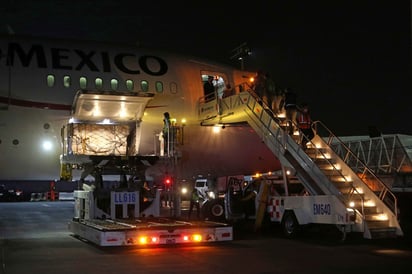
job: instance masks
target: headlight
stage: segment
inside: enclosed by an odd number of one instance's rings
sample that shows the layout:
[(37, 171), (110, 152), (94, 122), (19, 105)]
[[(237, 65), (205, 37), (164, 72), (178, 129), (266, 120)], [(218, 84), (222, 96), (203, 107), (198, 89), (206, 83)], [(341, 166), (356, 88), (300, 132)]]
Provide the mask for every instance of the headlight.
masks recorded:
[(188, 189), (186, 187), (182, 187), (181, 192), (182, 195), (184, 195), (188, 193)]
[(215, 193), (213, 192), (208, 192), (208, 197), (211, 199), (215, 199), (216, 197)]

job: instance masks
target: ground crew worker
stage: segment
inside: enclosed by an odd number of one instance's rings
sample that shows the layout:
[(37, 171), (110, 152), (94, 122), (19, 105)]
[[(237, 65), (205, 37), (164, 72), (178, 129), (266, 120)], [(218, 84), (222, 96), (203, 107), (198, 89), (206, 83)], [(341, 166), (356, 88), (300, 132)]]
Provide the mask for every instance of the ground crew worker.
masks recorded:
[(301, 107), (297, 116), (297, 122), (301, 136), (301, 145), (303, 149), (307, 149), (307, 142), (311, 141), (314, 137), (314, 133), (312, 127), (312, 121), (309, 113), (309, 109), (308, 106), (305, 102)]
[(189, 220), (191, 217), (191, 215), (194, 207), (196, 207), (197, 218), (199, 219), (200, 215), (200, 198), (198, 194), (198, 192), (196, 188), (193, 188), (192, 192), (191, 193), (190, 204), (188, 216)]
[(257, 180), (251, 183), (252, 185), (247, 189), (247, 193), (244, 193), (244, 197), (240, 200), (243, 202), (243, 208), (245, 215), (245, 219), (248, 219), (250, 215), (251, 216), (255, 215), (257, 206), (256, 203), (256, 198), (258, 194), (261, 182), (261, 180)]
[(293, 133), (295, 129), (294, 121), (296, 120), (297, 112), (297, 94), (292, 91), (289, 88), (285, 90), (283, 101), (282, 99), (280, 109), (281, 111), (283, 107), (284, 108), (286, 112), (286, 118), (288, 126), (288, 131), (289, 135), (293, 135)]
[(171, 138), (169, 138), (171, 133), (171, 123), (170, 116), (169, 112), (165, 112), (164, 115), (164, 120), (163, 118), (164, 125), (162, 130), (162, 134), (164, 142), (164, 153), (168, 155), (170, 152), (170, 143), (169, 143)]
[(254, 79), (254, 81), (252, 84), (252, 88), (254, 92), (257, 97), (258, 102), (261, 103), (263, 95), (265, 95), (266, 92), (265, 91), (266, 86), (265, 79), (265, 74), (262, 70), (258, 70)]

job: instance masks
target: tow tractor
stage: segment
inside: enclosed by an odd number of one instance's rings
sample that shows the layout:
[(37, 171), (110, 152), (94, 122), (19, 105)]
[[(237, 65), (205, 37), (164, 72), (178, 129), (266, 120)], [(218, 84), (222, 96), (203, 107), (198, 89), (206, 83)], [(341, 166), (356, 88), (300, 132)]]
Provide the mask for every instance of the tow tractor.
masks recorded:
[(206, 219), (216, 221), (225, 221), (224, 198), (224, 193), (220, 193), (213, 185), (212, 181), (210, 179), (200, 176), (195, 180), (194, 186), (201, 200), (200, 206), (202, 214)]

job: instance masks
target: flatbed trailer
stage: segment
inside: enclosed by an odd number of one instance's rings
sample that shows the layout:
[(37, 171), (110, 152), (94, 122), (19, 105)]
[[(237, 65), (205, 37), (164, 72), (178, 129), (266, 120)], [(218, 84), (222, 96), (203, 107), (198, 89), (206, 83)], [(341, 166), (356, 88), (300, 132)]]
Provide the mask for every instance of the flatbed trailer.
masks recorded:
[[(75, 217), (69, 222), (68, 227), (69, 231), (76, 237), (93, 243), (99, 246), (148, 246), (182, 244), (194, 244), (216, 242), (229, 241), (233, 240), (233, 227), (225, 223), (204, 220), (196, 221), (186, 221), (176, 218), (159, 216), (160, 208), (160, 196), (159, 191), (149, 207), (140, 213), (139, 196), (139, 191), (111, 191), (110, 202), (111, 214), (106, 213), (97, 207), (96, 199), (94, 197), (94, 191), (90, 190), (74, 191), (75, 205)], [(130, 216), (140, 216), (135, 218)]]
[(143, 219), (136, 219), (130, 222), (111, 220), (72, 221), (69, 226), (74, 235), (101, 246), (123, 246), (136, 245), (145, 246), (160, 245), (183, 244), (213, 242), (228, 241), (233, 240), (233, 234), (232, 227), (222, 223), (203, 221), (192, 221), (188, 222), (184, 221), (174, 220), (170, 218), (151, 217)]

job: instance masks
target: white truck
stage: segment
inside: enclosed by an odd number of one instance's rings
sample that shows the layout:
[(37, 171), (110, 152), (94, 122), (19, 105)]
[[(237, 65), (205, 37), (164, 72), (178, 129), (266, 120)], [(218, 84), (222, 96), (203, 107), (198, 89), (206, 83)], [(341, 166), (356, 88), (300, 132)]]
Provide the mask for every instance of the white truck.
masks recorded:
[[(284, 235), (288, 238), (295, 238), (305, 227), (312, 226), (319, 226), (323, 225), (332, 228), (337, 228), (338, 235), (340, 242), (346, 239), (347, 233), (360, 232), (364, 231), (363, 227), (365, 224), (356, 213), (361, 204), (356, 202), (350, 207), (345, 207), (336, 195), (310, 195), (305, 188), (296, 177), (288, 175), (283, 177), (280, 172), (277, 174), (272, 174), (255, 178), (251, 181), (247, 181), (237, 178), (231, 178), (228, 183), (228, 187), (225, 197), (225, 211), (226, 221), (233, 223), (243, 220), (254, 220), (254, 230), (257, 231), (262, 227), (263, 223), (276, 223), (280, 225)], [(386, 222), (377, 215), (376, 220), (368, 219), (370, 227), (386, 227)], [(384, 229), (381, 233), (386, 233)]]

